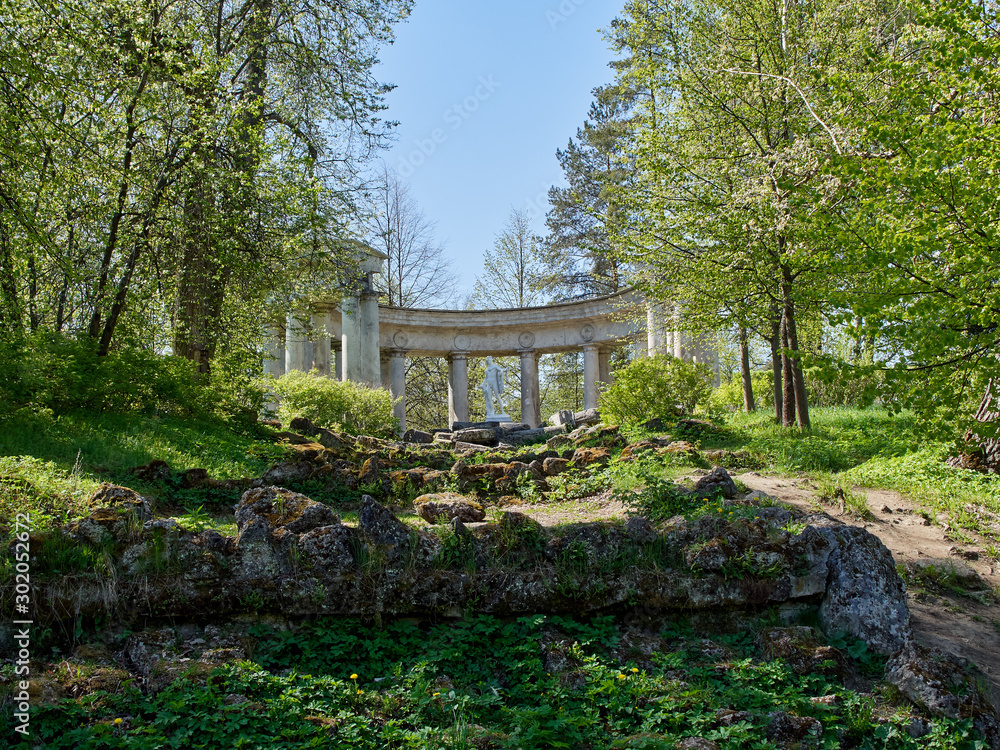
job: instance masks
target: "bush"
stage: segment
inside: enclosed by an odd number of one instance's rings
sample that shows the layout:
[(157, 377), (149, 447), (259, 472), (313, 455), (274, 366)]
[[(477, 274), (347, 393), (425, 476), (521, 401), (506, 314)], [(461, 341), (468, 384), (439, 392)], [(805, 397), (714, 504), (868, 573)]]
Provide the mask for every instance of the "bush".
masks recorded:
[(389, 437), (395, 435), (399, 426), (393, 414), (393, 401), (388, 391), (350, 382), (343, 382), (324, 377), (314, 370), (308, 373), (293, 371), (275, 380), (273, 385), (275, 393), (279, 399), (278, 415), (284, 425), (296, 417), (305, 417), (317, 425), (341, 430), (349, 433)]
[(601, 394), (600, 405), (602, 416), (606, 421), (621, 423), (638, 423), (654, 417), (669, 418), (691, 412), (709, 396), (712, 373), (707, 365), (691, 363), (668, 355), (658, 355), (635, 360), (626, 367), (617, 371), (614, 383)]
[[(707, 400), (707, 406), (710, 413), (714, 414), (731, 413), (743, 410), (744, 404), (743, 397), (742, 378), (737, 374), (713, 390)], [(773, 374), (769, 371), (756, 371), (751, 373), (751, 380), (754, 396), (755, 406), (759, 409), (773, 406)]]

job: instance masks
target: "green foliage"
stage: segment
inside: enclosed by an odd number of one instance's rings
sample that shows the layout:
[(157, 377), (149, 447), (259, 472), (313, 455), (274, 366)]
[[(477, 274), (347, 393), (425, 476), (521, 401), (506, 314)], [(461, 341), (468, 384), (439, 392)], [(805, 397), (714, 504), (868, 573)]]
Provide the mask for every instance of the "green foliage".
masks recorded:
[(615, 382), (600, 394), (600, 407), (603, 420), (609, 423), (639, 423), (654, 417), (669, 418), (692, 412), (710, 393), (711, 372), (706, 365), (689, 362), (666, 355), (655, 356), (637, 359), (616, 372)]
[(354, 434), (388, 437), (395, 435), (398, 425), (393, 415), (393, 404), (391, 396), (387, 390), (369, 387), (361, 384), (327, 378), (314, 371), (308, 373), (293, 371), (275, 380), (273, 388), (280, 401), (278, 413), (281, 420), (286, 426), (294, 417), (305, 417), (318, 426), (342, 430)]
[[(963, 748), (976, 738), (969, 721), (935, 719), (930, 739), (914, 740), (905, 732), (910, 712), (896, 712), (877, 697), (855, 693), (821, 675), (796, 675), (782, 660), (764, 660), (747, 634), (714, 638), (728, 653), (721, 658), (682, 623), (665, 623), (661, 636), (671, 644), (650, 654), (622, 647), (620, 627), (612, 617), (576, 618), (536, 615), (505, 621), (485, 615), (445, 624), (390, 621), (381, 629), (350, 619), (320, 619), (283, 632), (259, 625), (250, 630), (254, 661), (234, 663), (209, 672), (196, 667), (159, 692), (146, 695), (134, 686), (34, 707), (30, 740), (12, 734), (10, 712), (0, 712), (0, 737), (11, 737), (11, 747), (93, 750), (157, 747), (350, 747), (354, 749), (492, 747), (504, 750), (563, 748), (670, 748), (687, 736), (709, 737), (724, 750), (770, 750), (765, 731), (774, 710), (815, 718), (823, 729), (817, 747), (898, 748), (902, 750)], [(863, 644), (843, 640), (847, 658), (863, 668), (869, 655)], [(747, 718), (726, 728), (717, 722), (717, 711), (734, 707), (747, 712)], [(836, 704), (830, 707), (812, 699), (836, 695)], [(547, 652), (565, 666), (551, 670)]]

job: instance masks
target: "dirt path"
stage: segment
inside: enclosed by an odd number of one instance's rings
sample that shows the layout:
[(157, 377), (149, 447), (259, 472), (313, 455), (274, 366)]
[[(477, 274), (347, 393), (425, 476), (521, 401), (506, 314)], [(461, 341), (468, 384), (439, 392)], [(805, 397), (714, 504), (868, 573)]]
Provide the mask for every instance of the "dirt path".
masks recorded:
[[(931, 564), (937, 572), (944, 571), (946, 579), (964, 574), (967, 582), (975, 581), (966, 572), (970, 567), (994, 593), (1000, 585), (1000, 562), (986, 558), (984, 541), (972, 532), (962, 531), (963, 535), (973, 540), (974, 544), (959, 544), (948, 538), (948, 524), (933, 523), (923, 514), (924, 509), (895, 492), (858, 488), (858, 492), (867, 496), (867, 505), (875, 519), (866, 521), (840, 513), (838, 508), (819, 504), (815, 501), (816, 487), (809, 479), (769, 477), (750, 472), (737, 477), (751, 489), (763, 491), (797, 507), (823, 511), (843, 522), (861, 526), (880, 538), (892, 553), (898, 563), (916, 570)], [(921, 642), (970, 660), (981, 668), (989, 680), (992, 702), (1000, 707), (1000, 607), (995, 596), (983, 597), (988, 603), (981, 603), (974, 598), (931, 585), (924, 586), (918, 581), (908, 585), (908, 602), (915, 636)]]
[[(736, 477), (752, 490), (760, 490), (802, 510), (822, 511), (846, 523), (863, 527), (880, 538), (900, 565), (919, 571), (931, 566), (931, 572), (949, 581), (963, 578), (966, 585), (955, 588), (985, 591), (981, 602), (974, 597), (909, 576), (908, 599), (915, 636), (921, 642), (970, 660), (981, 668), (988, 680), (994, 705), (1000, 706), (1000, 606), (995, 595), (1000, 589), (1000, 562), (987, 557), (983, 540), (971, 532), (961, 532), (974, 543), (957, 543), (948, 537), (949, 529), (946, 521), (932, 522), (923, 508), (895, 492), (856, 488), (865, 497), (874, 520), (863, 520), (840, 512), (838, 507), (819, 504), (816, 499), (816, 486), (810, 479), (764, 476), (751, 472)], [(507, 506), (503, 509), (526, 513), (545, 526), (624, 517), (628, 509), (611, 499), (609, 492), (573, 503)], [(969, 568), (982, 580), (978, 583)]]

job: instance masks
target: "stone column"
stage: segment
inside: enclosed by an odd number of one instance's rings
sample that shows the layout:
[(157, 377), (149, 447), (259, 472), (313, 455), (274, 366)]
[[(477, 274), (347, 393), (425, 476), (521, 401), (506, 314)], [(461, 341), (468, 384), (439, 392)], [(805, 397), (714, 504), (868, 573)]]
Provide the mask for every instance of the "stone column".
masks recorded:
[(610, 366), (611, 350), (601, 348), (598, 352), (598, 378), (600, 382), (610, 384), (612, 381)]
[(342, 332), (342, 362), (341, 379), (344, 381), (361, 382), (361, 325), (360, 302), (359, 294), (355, 292), (344, 297), (341, 302)]
[(400, 432), (406, 432), (405, 363), (405, 351), (400, 349), (394, 349), (390, 351), (387, 383), (392, 397), (394, 401), (393, 412), (399, 423)]
[(538, 356), (534, 349), (517, 350), (520, 356), (521, 421), (529, 425), (533, 428), (541, 426), (541, 408), (539, 395)]
[(342, 337), (337, 337), (332, 339), (331, 344), (331, 362), (332, 366), (331, 377), (337, 380), (343, 380), (342, 355)]
[(448, 393), (449, 401), (449, 419), (451, 423), (469, 421), (469, 394), (468, 365), (467, 361), (468, 351), (452, 352), (448, 358), (449, 368)]
[(266, 328), (264, 350), (265, 357), (263, 365), (264, 374), (277, 378), (284, 375), (286, 362), (285, 343), (285, 329), (279, 325), (271, 325)]
[(377, 292), (365, 291), (360, 296), (361, 356), (361, 380), (366, 383), (375, 387), (382, 386), (379, 350), (379, 327), (378, 296)]
[(585, 409), (597, 408), (598, 404), (598, 395), (599, 393), (597, 383), (599, 379), (599, 347), (595, 344), (588, 344), (583, 346), (584, 358), (584, 403)]
[(647, 304), (647, 347), (649, 356), (668, 353), (667, 346), (667, 329), (669, 313), (666, 307), (661, 303), (650, 301)]
[(390, 385), (390, 353), (380, 353), (380, 381), (381, 387), (388, 389)]
[(313, 366), (322, 375), (329, 378), (331, 374), (331, 346), (329, 328), (329, 314), (325, 313), (314, 313), (311, 320), (313, 331)]
[(312, 354), (306, 326), (291, 313), (287, 315), (286, 327), (285, 372), (299, 371), (306, 372), (311, 369), (312, 359)]

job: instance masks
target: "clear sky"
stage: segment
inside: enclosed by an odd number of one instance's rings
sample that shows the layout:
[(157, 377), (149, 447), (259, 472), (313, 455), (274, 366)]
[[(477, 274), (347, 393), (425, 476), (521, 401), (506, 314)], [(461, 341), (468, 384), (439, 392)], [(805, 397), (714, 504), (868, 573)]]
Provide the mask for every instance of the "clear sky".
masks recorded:
[(612, 82), (613, 72), (607, 65), (614, 58), (601, 32), (621, 10), (624, 0), (417, 0), (410, 19), (396, 27), (396, 43), (382, 50), (378, 78), (398, 87), (387, 96), (386, 119), (399, 121), (394, 146), (384, 156), (388, 166), (403, 178), (426, 217), (433, 222), (460, 279), (462, 294), (471, 290), (485, 250), (491, 247), (513, 207), (530, 212), (537, 232), (543, 234), (548, 187), (563, 181), (554, 151), (565, 146), (586, 117), (593, 87)]

